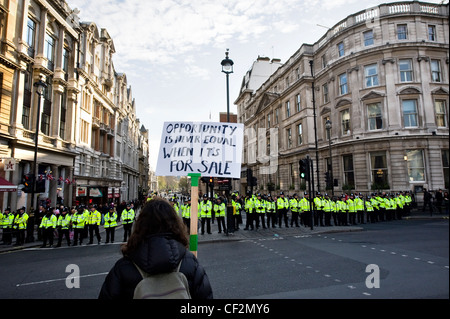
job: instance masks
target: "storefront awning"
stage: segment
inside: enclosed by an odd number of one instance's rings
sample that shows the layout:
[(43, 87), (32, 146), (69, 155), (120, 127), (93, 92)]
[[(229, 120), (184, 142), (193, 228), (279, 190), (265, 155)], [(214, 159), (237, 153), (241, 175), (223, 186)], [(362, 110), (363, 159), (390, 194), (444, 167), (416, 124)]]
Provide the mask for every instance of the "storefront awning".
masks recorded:
[(18, 188), (16, 185), (14, 185), (5, 179), (1, 177), (0, 178), (0, 192), (16, 192)]

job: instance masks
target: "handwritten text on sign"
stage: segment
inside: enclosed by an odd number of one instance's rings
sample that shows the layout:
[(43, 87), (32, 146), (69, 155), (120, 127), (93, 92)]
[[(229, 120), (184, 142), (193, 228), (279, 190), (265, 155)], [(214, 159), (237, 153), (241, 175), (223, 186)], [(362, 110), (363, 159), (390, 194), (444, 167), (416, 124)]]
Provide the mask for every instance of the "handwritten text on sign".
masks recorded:
[(166, 122), (164, 125), (156, 173), (157, 176), (186, 176), (191, 173), (199, 173), (203, 176), (213, 177), (236, 178), (240, 178), (241, 173), (242, 153), (242, 148), (244, 132), (244, 125), (233, 123), (211, 123), (207, 122), (203, 123), (185, 122)]

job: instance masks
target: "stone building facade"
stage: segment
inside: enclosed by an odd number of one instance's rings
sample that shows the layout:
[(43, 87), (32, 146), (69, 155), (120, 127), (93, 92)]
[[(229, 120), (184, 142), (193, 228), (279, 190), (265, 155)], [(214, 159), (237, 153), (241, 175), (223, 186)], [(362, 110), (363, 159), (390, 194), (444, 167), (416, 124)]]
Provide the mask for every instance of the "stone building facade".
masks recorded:
[[(5, 173), (5, 178), (18, 187), (18, 192), (4, 193), (0, 209), (9, 206), (14, 210), (21, 205), (31, 209), (31, 202), (38, 203), (46, 199), (53, 206), (59, 203), (69, 206), (79, 203), (104, 203), (114, 200), (130, 200), (138, 198), (139, 176), (149, 174), (140, 170), (139, 160), (140, 146), (147, 151), (140, 155), (148, 159), (148, 139), (145, 128), (141, 128), (136, 115), (136, 105), (125, 75), (115, 71), (112, 59), (115, 49), (113, 41), (105, 29), (99, 29), (94, 22), (80, 22), (78, 10), (72, 10), (65, 0), (1, 0), (0, 5), (2, 51), (0, 55), (1, 102), (0, 143), (1, 160), (14, 159), (16, 166), (14, 171)], [(36, 131), (39, 131), (36, 172), (37, 179), (43, 181), (46, 189), (36, 193), (33, 202), (30, 193), (23, 192), (23, 175), (33, 172), (35, 139)], [(35, 85), (40, 80), (45, 82), (47, 86), (41, 99), (37, 93)]]
[(258, 180), (257, 190), (261, 192), (283, 191), (293, 193), (306, 190), (306, 182), (299, 177), (299, 161), (309, 156), (313, 163), (315, 190), (329, 193), (387, 191), (412, 191), (420, 195), (423, 188), (435, 190), (449, 188), (449, 45), (448, 6), (413, 1), (383, 4), (351, 15), (338, 23), (313, 45), (303, 44), (288, 61), (278, 68), (258, 87), (250, 87), (252, 70), (244, 77), (241, 91), (235, 103), (238, 109), (238, 121), (246, 125), (246, 131), (241, 192), (247, 190), (246, 177), (247, 169), (251, 169)]

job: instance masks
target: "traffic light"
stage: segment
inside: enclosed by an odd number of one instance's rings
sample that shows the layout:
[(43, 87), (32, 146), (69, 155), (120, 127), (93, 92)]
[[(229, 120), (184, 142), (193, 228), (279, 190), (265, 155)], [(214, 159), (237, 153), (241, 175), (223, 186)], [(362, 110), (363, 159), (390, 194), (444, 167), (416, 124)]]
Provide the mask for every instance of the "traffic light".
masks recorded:
[(36, 193), (45, 193), (46, 187), (45, 182), (46, 184), (45, 179), (41, 179), (37, 181), (36, 182)]
[(329, 172), (325, 172), (325, 181), (327, 189), (331, 189), (332, 188), (332, 184), (331, 177)]
[(252, 177), (252, 184), (251, 182), (252, 185), (250, 186), (255, 187), (257, 186), (257, 184), (258, 181), (256, 177)]
[(300, 160), (299, 164), (300, 170), (300, 176), (302, 179), (309, 180), (310, 178), (310, 174), (309, 163), (308, 159), (302, 159), (304, 160)]
[(26, 174), (23, 176), (22, 183), (24, 186), (25, 187), (21, 190), (25, 193), (32, 193), (33, 191), (33, 183), (34, 177), (33, 179), (33, 174)]

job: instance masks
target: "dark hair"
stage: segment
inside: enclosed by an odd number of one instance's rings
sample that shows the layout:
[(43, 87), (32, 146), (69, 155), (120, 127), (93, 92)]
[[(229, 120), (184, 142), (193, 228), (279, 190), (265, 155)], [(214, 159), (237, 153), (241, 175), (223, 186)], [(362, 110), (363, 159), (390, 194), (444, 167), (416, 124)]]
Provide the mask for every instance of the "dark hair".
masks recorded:
[(168, 201), (160, 197), (156, 197), (144, 205), (134, 226), (134, 229), (127, 243), (122, 246), (122, 253), (125, 255), (129, 255), (137, 249), (149, 236), (159, 234), (167, 234), (184, 245), (187, 248), (189, 244), (187, 229), (182, 220)]

